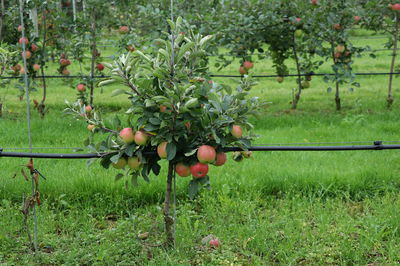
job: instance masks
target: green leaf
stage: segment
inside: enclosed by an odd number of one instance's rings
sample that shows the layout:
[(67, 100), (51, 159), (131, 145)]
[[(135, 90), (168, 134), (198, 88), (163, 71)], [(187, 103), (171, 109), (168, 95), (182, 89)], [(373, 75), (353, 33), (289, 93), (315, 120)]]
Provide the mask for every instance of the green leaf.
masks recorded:
[(160, 125), (161, 124), (161, 120), (157, 118), (153, 117), (149, 119), (149, 122), (154, 125)]
[(176, 62), (178, 63), (183, 57), (187, 51), (192, 48), (195, 44), (194, 42), (189, 42), (185, 44), (180, 48), (180, 49), (178, 53), (177, 60)]
[(168, 23), (171, 30), (171, 31), (175, 30), (175, 26), (174, 22), (169, 19), (167, 19), (167, 23)]
[(129, 156), (130, 157), (132, 157), (135, 149), (136, 148), (136, 144), (132, 143), (133, 144), (129, 144), (126, 149), (125, 152), (125, 154)]
[(189, 197), (190, 199), (194, 199), (194, 198), (198, 193), (200, 188), (199, 187), (199, 181), (198, 183), (197, 179), (192, 179), (189, 184)]
[(187, 157), (189, 157), (196, 153), (198, 149), (194, 149), (189, 152), (186, 152), (184, 155)]
[(132, 174), (131, 181), (132, 185), (137, 187), (138, 185), (138, 172), (133, 172)]
[(117, 154), (116, 154), (110, 158), (110, 161), (114, 163), (117, 163), (120, 157), (121, 157), (119, 153)]
[(94, 162), (96, 162), (98, 158), (90, 158), (92, 159), (88, 159), (86, 163), (87, 167), (91, 166)]
[(166, 148), (167, 154), (167, 160), (169, 160), (169, 161), (174, 159), (176, 155), (176, 145), (172, 142), (170, 143), (168, 143)]
[(152, 166), (152, 170), (155, 175), (158, 176), (160, 172), (161, 168), (161, 167), (156, 161)]
[(125, 176), (121, 173), (118, 173), (115, 177), (115, 182), (116, 182), (124, 177)]
[(209, 41), (209, 40), (213, 38), (213, 35), (208, 35), (204, 37), (200, 40), (199, 45), (201, 46), (205, 46), (203, 45)]
[(112, 97), (123, 94), (127, 93), (125, 90), (121, 89), (117, 89), (113, 91), (111, 95)]
[(150, 183), (150, 181), (148, 175), (148, 164), (145, 164), (143, 167), (142, 172), (141, 170), (141, 174), (144, 180), (148, 183)]
[(105, 80), (98, 83), (98, 87), (100, 87), (104, 86), (109, 85), (116, 82), (116, 81), (115, 79), (111, 79), (109, 80)]

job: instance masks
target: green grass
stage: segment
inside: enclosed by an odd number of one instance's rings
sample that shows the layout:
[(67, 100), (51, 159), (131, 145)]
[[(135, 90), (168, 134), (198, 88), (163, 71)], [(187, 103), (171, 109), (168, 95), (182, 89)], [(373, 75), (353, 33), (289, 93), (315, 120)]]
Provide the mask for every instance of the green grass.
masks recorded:
[[(138, 187), (124, 187), (123, 182), (114, 183), (115, 169), (104, 170), (97, 163), (87, 169), (85, 160), (35, 160), (35, 165), (48, 179), (39, 181), (43, 204), (38, 208), (40, 253), (36, 258), (30, 250), (26, 234), (22, 229), (22, 216), (20, 212), (22, 195), (30, 193), (30, 183), (25, 181), (20, 172), (27, 159), (0, 158), (0, 264), (11, 265), (46, 264), (119, 264), (123, 265), (232, 264), (395, 264), (400, 262), (400, 215), (398, 211), (400, 204), (400, 159), (397, 151), (353, 151), (349, 152), (266, 152), (254, 153), (252, 158), (238, 164), (231, 160), (223, 167), (210, 169), (212, 190), (202, 192), (199, 198), (191, 202), (187, 196), (188, 179), (177, 179), (177, 246), (174, 251), (150, 246), (163, 242), (162, 204), (165, 186), (165, 163), (160, 177), (152, 177), (150, 185), (141, 180)], [(395, 100), (392, 111), (385, 108), (387, 76), (359, 77), (360, 87), (351, 92), (344, 86), (342, 95), (343, 111), (334, 111), (334, 95), (325, 91), (330, 86), (317, 77), (313, 78), (312, 87), (304, 92), (297, 111), (290, 110), (291, 88), (295, 86), (295, 79), (288, 78), (280, 85), (273, 79), (261, 79), (253, 94), (261, 97), (270, 103), (261, 119), (254, 121), (259, 137), (255, 144), (309, 142), (399, 140), (400, 101), (396, 98), (399, 91), (398, 80), (394, 80)], [(43, 120), (34, 110), (32, 120), (33, 144), (37, 147), (79, 147), (88, 134), (84, 123), (63, 115), (64, 99), (74, 101), (75, 91), (58, 80), (50, 80), (47, 106), (51, 109)], [(18, 90), (10, 88), (7, 93), (5, 114), (0, 120), (0, 147), (28, 147), (25, 104), (17, 99)], [(357, 59), (354, 69), (360, 72), (387, 72), (390, 60), (390, 52), (378, 52), (375, 60), (367, 56)], [(123, 96), (109, 97), (113, 88), (105, 88), (103, 93), (96, 92), (95, 102), (102, 110), (115, 112), (125, 110), (129, 104)], [(217, 236), (223, 244), (218, 250), (211, 250), (201, 244), (201, 239), (210, 234)], [(362, 32), (354, 39), (361, 44), (367, 44), (374, 48), (381, 48), (386, 39), (362, 39), (368, 33)], [(254, 73), (273, 73), (271, 61), (256, 61)], [(238, 64), (233, 64), (219, 73), (236, 73)], [(150, 232), (149, 240), (139, 241), (136, 236), (142, 232)], [(41, 89), (32, 93), (31, 98), (40, 99)], [(326, 63), (319, 72), (330, 72), (330, 66)], [(105, 50), (102, 54), (111, 55), (113, 50)], [(37, 152), (56, 152), (44, 149)], [(233, 85), (234, 81), (224, 80)]]

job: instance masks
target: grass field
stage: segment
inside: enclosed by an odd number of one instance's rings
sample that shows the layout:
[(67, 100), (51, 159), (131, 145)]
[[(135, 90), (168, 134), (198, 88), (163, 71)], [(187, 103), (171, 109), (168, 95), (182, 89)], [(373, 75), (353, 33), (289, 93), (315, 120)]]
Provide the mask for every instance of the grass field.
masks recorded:
[[(141, 265), (214, 264), (232, 265), (285, 264), (400, 264), (400, 158), (397, 151), (354, 151), (350, 152), (261, 152), (238, 164), (230, 160), (223, 168), (211, 168), (212, 191), (203, 191), (196, 200), (190, 201), (187, 196), (188, 179), (177, 179), (177, 247), (173, 251), (151, 246), (163, 242), (162, 206), (166, 172), (164, 166), (161, 176), (152, 178), (150, 185), (141, 181), (138, 187), (124, 187), (123, 182), (114, 182), (115, 169), (104, 170), (97, 163), (87, 169), (85, 160), (35, 160), (35, 166), (47, 177), (46, 181), (41, 180), (40, 189), (43, 203), (38, 209), (40, 253), (35, 257), (30, 249), (26, 233), (22, 231), (21, 203), (23, 194), (30, 194), (30, 183), (25, 181), (20, 172), (27, 159), (0, 158), (0, 264), (8, 265), (51, 264)], [(346, 86), (342, 88), (343, 111), (335, 112), (334, 93), (327, 93), (328, 84), (324, 83), (321, 77), (314, 77), (310, 89), (305, 90), (297, 110), (290, 110), (291, 88), (295, 87), (295, 79), (286, 78), (281, 85), (273, 79), (260, 79), (253, 93), (270, 102), (261, 119), (254, 121), (259, 138), (254, 144), (365, 141), (383, 140), (392, 141), (399, 140), (400, 118), (399, 81), (394, 81), (395, 101), (391, 110), (386, 109), (387, 76), (358, 77), (362, 87), (350, 92)], [(75, 100), (75, 90), (63, 84), (61, 80), (50, 80), (47, 104), (50, 113), (42, 120), (34, 110), (32, 120), (33, 144), (37, 147), (80, 147), (88, 134), (84, 123), (62, 114), (64, 99)], [(17, 99), (18, 90), (11, 88), (0, 90), (0, 96), (6, 96), (5, 114), (0, 120), (0, 147), (28, 147), (25, 104)], [(354, 67), (355, 72), (388, 72), (390, 58), (390, 51), (379, 51), (376, 59), (365, 56), (356, 60)], [(95, 92), (95, 104), (106, 112), (122, 112), (130, 105), (124, 96), (109, 97), (114, 87)], [(356, 43), (380, 49), (387, 40), (362, 36), (353, 37)], [(222, 244), (218, 250), (211, 250), (201, 244), (201, 239), (210, 234), (217, 236)], [(269, 60), (255, 62), (254, 73), (273, 73), (272, 64)], [(237, 73), (238, 62), (219, 72), (225, 74)], [(138, 240), (137, 235), (142, 232), (149, 232), (149, 239), (145, 241)], [(318, 72), (330, 72), (329, 64), (325, 64)], [(31, 98), (40, 99), (40, 91), (32, 93)], [(112, 55), (114, 50), (104, 50), (102, 55)], [(53, 150), (40, 149), (36, 152), (57, 152)], [(234, 80), (225, 80), (233, 86)]]

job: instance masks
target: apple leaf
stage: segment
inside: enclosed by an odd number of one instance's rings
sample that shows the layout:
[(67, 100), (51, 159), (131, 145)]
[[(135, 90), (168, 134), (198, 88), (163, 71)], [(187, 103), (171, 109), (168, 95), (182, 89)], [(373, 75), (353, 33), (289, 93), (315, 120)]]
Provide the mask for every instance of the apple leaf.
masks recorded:
[(118, 173), (115, 177), (115, 181), (117, 181), (123, 178), (124, 175), (122, 173)]
[(198, 193), (200, 188), (199, 187), (199, 181), (198, 183), (197, 179), (194, 179), (190, 181), (189, 186), (189, 197), (190, 199), (194, 199), (194, 198)]
[(170, 143), (168, 143), (166, 148), (167, 154), (167, 160), (169, 160), (169, 161), (175, 158), (176, 152), (176, 145), (172, 142)]

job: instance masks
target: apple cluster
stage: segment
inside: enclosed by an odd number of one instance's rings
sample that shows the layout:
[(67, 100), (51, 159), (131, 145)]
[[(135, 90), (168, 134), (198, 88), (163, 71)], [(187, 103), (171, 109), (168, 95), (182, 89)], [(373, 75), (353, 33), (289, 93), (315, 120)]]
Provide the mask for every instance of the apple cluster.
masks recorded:
[(245, 75), (249, 73), (248, 72), (252, 67), (253, 69), (254, 64), (250, 61), (244, 61), (239, 68), (239, 72), (241, 75)]
[[(199, 146), (195, 155), (188, 157), (196, 157), (194, 158), (188, 158), (185, 160), (179, 161), (175, 163), (175, 170), (178, 175), (182, 177), (187, 177), (191, 175), (195, 178), (202, 178), (208, 175), (209, 168), (209, 164), (216, 166), (223, 166), (227, 160), (227, 155), (218, 147), (204, 144), (204, 145)], [(142, 130), (137, 130), (136, 132), (131, 128), (124, 128), (119, 133), (119, 137), (124, 143), (129, 144), (134, 143), (139, 146), (147, 146), (151, 137), (151, 134)], [(133, 170), (139, 170), (143, 164), (138, 156), (135, 155), (127, 158), (123, 157), (118, 159), (118, 161), (112, 164), (114, 168), (121, 169), (127, 166)], [(160, 159), (167, 159), (167, 148), (168, 142), (164, 141), (157, 145), (153, 150), (155, 150)], [(237, 125), (233, 125), (230, 132), (233, 137), (238, 139), (242, 137), (243, 133), (241, 126)], [(89, 125), (88, 130), (93, 131), (96, 125)], [(194, 161), (195, 158), (195, 163), (189, 163)]]
[[(32, 43), (29, 47), (29, 39), (26, 37), (21, 37), (18, 42), (20, 46), (25, 45), (25, 51), (21, 51), (21, 57), (26, 59), (27, 63), (27, 68), (29, 69), (26, 69), (18, 63), (17, 63), (10, 67), (10, 69), (13, 73), (15, 75), (22, 75), (26, 73), (35, 72), (39, 71), (41, 67), (40, 64), (39, 64), (35, 62), (37, 58), (35, 55), (39, 50), (39, 46), (34, 43)], [(22, 25), (18, 26), (18, 32), (22, 32)]]

